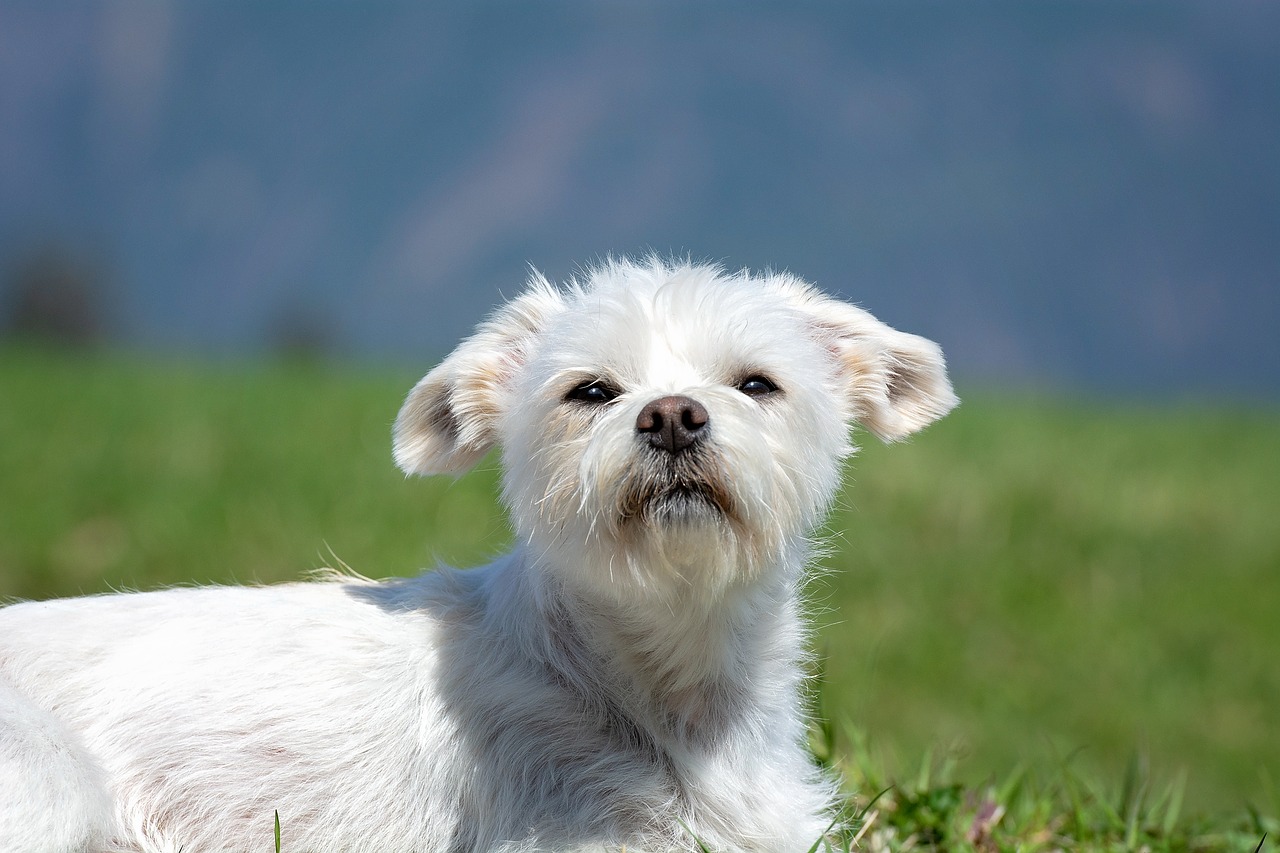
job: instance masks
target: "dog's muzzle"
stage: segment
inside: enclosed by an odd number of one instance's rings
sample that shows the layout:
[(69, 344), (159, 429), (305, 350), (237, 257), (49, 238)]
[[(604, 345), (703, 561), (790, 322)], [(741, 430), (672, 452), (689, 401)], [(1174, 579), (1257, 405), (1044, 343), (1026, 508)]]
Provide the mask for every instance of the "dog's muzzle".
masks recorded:
[(636, 419), (636, 435), (646, 448), (643, 460), (622, 492), (621, 514), (624, 519), (633, 518), (660, 523), (689, 523), (732, 515), (734, 504), (715, 453), (708, 440), (711, 431), (709, 414), (702, 404), (688, 396), (670, 395), (653, 400), (643, 407)]

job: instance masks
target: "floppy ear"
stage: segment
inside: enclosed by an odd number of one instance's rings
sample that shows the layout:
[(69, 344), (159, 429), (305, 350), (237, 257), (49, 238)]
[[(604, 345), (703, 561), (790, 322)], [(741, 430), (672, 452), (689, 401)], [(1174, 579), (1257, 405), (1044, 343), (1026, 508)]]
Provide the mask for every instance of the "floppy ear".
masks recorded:
[(549, 317), (564, 307), (562, 295), (536, 273), (529, 290), (498, 310), (411, 390), (397, 417), (393, 431), (393, 454), (396, 465), (409, 474), (466, 473), (497, 443), (496, 422), (504, 404), (506, 387), (514, 374), (527, 360), (533, 341)]
[(791, 292), (808, 315), (818, 337), (837, 359), (853, 419), (886, 443), (902, 439), (945, 415), (959, 403), (947, 375), (944, 357), (939, 345), (927, 339), (895, 330), (860, 308), (828, 297), (807, 286)]

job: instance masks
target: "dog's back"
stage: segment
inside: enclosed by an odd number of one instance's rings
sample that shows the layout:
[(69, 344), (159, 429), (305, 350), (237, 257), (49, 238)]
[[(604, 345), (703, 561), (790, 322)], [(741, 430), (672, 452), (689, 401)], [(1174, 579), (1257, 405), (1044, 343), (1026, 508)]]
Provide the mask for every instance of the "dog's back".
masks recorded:
[[(182, 589), (15, 605), (0, 612), (0, 675), (8, 687), (0, 695), (0, 717), (34, 719), (54, 736), (20, 740), (4, 733), (0, 791), (21, 787), (51, 761), (73, 762), (77, 773), (56, 775), (87, 780), (52, 803), (18, 795), (36, 814), (0, 806), (0, 851), (99, 849), (109, 839), (130, 839), (154, 849), (218, 850), (230, 839), (270, 839), (276, 809), (293, 838), (332, 838), (335, 850), (355, 848), (354, 833), (384, 832), (389, 849), (414, 849), (405, 839), (430, 843), (427, 849), (447, 849), (447, 830), (439, 819), (423, 822), (421, 791), (450, 770), (421, 740), (424, 729), (447, 737), (444, 714), (412, 686), (434, 677), (437, 623), (429, 614), (389, 613), (351, 595), (343, 584), (326, 583), (257, 588)], [(85, 844), (52, 843), (47, 831), (77, 812), (77, 797), (100, 802), (107, 791), (85, 793), (95, 779), (109, 779), (115, 811), (104, 824), (95, 805)]]
[(0, 612), (0, 852), (25, 853), (135, 849), (161, 851), (226, 850), (229, 838), (268, 845), (277, 811), (291, 850), (496, 850), (518, 838), (545, 849), (567, 849), (601, 839), (640, 838), (654, 811), (674, 809), (678, 793), (657, 748), (643, 732), (568, 678), (548, 678), (546, 636), (512, 631), (506, 599), (523, 592), (505, 588), (515, 576), (494, 571), (443, 571), (408, 580), (373, 583), (354, 579), (253, 588), (199, 588), (16, 604)]

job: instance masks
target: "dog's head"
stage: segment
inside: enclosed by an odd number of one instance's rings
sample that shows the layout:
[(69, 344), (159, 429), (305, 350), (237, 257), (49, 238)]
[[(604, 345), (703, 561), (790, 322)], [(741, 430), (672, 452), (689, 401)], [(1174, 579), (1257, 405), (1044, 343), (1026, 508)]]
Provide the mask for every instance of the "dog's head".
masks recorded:
[(559, 290), (537, 275), (525, 293), (501, 308), (412, 390), (395, 423), (395, 460), (407, 473), (463, 473), (496, 444), (503, 449), (505, 497), (518, 533), (544, 568), (610, 595), (710, 593), (753, 578), (769, 567), (796, 565), (807, 535), (819, 523), (838, 485), (841, 459), (852, 450), (848, 432), (855, 421), (886, 441), (900, 439), (942, 416), (956, 404), (940, 349), (930, 341), (893, 330), (860, 309), (824, 296), (789, 274), (725, 275), (716, 267), (611, 261)]

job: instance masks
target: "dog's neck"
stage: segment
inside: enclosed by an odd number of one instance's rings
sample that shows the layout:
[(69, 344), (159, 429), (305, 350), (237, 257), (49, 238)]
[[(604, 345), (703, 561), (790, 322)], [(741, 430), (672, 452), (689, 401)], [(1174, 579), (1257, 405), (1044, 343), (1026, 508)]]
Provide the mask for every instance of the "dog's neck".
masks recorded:
[[(649, 728), (681, 740), (700, 740), (738, 722), (742, 716), (790, 710), (797, 700), (805, 633), (800, 616), (794, 562), (728, 588), (712, 601), (695, 590), (657, 600), (628, 601), (564, 583), (528, 554), (517, 551), (503, 568), (503, 586), (518, 593), (534, 610), (523, 630), (529, 647), (562, 679), (586, 695), (607, 695)], [(803, 544), (798, 542), (795, 560), (802, 561)]]

